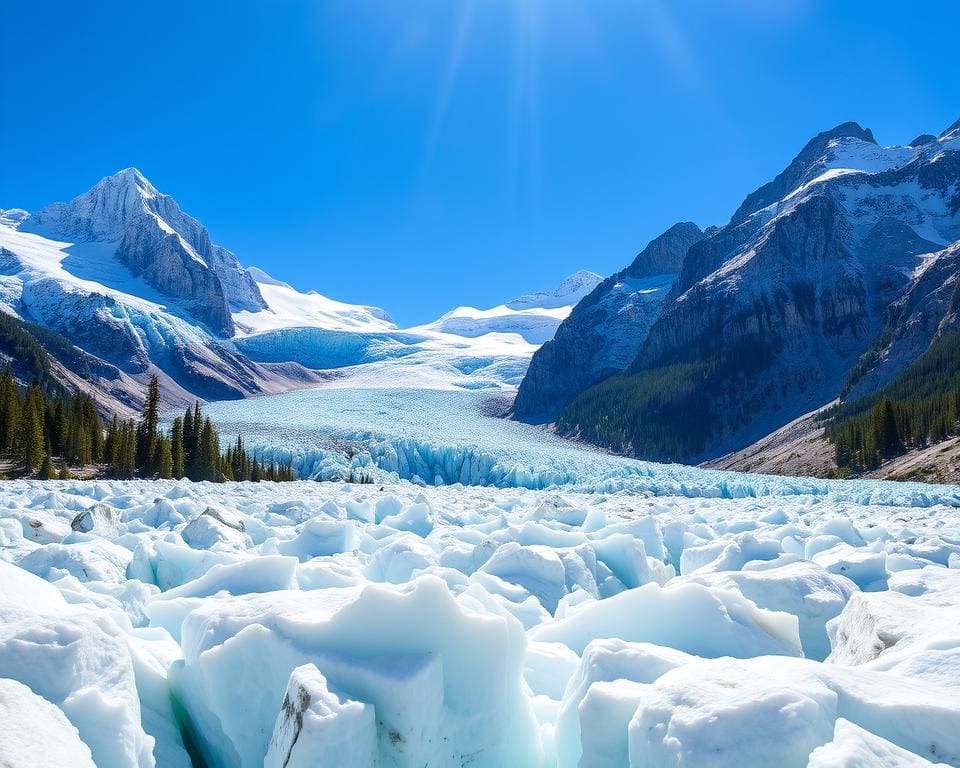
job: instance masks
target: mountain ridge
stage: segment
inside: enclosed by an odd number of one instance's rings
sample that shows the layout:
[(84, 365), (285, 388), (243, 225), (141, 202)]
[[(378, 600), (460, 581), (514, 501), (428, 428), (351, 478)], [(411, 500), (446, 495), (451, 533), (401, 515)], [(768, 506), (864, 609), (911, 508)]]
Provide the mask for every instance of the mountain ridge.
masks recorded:
[[(838, 396), (844, 381), (892, 319), (888, 309), (910, 293), (922, 317), (943, 316), (944, 293), (933, 288), (955, 274), (955, 261), (937, 252), (949, 252), (960, 235), (960, 132), (953, 126), (933, 141), (911, 146), (880, 147), (869, 130), (846, 122), (811, 139), (776, 178), (745, 197), (728, 224), (710, 232), (688, 248), (677, 275), (630, 363), (580, 392), (558, 418), (558, 431), (645, 459), (700, 461), (739, 449)], [(539, 374), (536, 357), (521, 387), (513, 413), (528, 421), (538, 406), (525, 398)], [(879, 354), (875, 363), (888, 368), (876, 381), (894, 376), (911, 354)], [(609, 337), (593, 337), (591, 326), (575, 332), (568, 345), (595, 348)], [(928, 276), (929, 289), (918, 283), (917, 265), (925, 258), (940, 265), (936, 278)], [(929, 343), (935, 322), (929, 320), (923, 333), (912, 333), (918, 349)], [(557, 339), (567, 336), (574, 320), (557, 330)], [(552, 348), (547, 344), (537, 355), (546, 356)]]

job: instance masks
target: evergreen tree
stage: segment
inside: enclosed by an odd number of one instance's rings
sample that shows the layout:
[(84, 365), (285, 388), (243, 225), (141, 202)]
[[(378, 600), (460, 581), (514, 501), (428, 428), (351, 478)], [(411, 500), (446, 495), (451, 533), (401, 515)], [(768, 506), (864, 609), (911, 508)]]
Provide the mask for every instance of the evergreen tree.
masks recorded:
[(54, 407), (54, 414), (51, 435), (51, 450), (57, 454), (62, 456), (66, 446), (66, 441), (68, 429), (67, 414), (67, 409), (63, 396), (58, 397)]
[(13, 378), (11, 366), (8, 362), (0, 379), (0, 453), (7, 453), (12, 449), (18, 434), (20, 411), (20, 404), (16, 384)]
[(158, 464), (159, 474), (162, 479), (169, 479), (173, 477), (173, 469), (174, 463), (170, 438), (164, 436), (159, 439), (158, 446), (159, 459)]
[(171, 441), (172, 477), (180, 479), (184, 476), (184, 421), (180, 416), (174, 419), (171, 432)]
[(57, 477), (60, 480), (67, 480), (71, 479), (71, 476), (69, 470), (65, 461), (61, 461)]
[(195, 443), (195, 431), (193, 415), (193, 409), (188, 406), (183, 417), (183, 442), (184, 448), (183, 452), (184, 456), (183, 462), (184, 462), (183, 476), (190, 477), (192, 474), (194, 457), (193, 456), (193, 450)]
[(51, 454), (51, 448), (48, 442), (44, 453), (38, 474), (38, 478), (41, 480), (52, 480), (55, 476), (53, 468), (53, 464)]
[(120, 426), (118, 416), (114, 414), (105, 440), (104, 451), (106, 461), (110, 469), (113, 474), (119, 466), (120, 442)]
[(33, 384), (29, 388), (22, 409), (18, 439), (18, 455), (25, 473), (30, 475), (43, 463), (45, 442), (44, 433), (44, 409), (43, 396), (37, 385)]
[(137, 466), (146, 474), (151, 475), (157, 472), (159, 468), (158, 443), (159, 405), (160, 397), (158, 376), (152, 376), (150, 380), (141, 420), (137, 430)]

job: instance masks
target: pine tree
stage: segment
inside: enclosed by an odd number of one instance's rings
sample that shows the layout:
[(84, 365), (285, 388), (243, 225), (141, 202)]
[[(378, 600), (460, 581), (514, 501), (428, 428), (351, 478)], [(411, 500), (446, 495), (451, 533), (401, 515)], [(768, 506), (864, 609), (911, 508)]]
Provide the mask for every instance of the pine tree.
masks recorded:
[(154, 474), (158, 469), (158, 457), (157, 453), (158, 443), (159, 407), (160, 394), (159, 389), (159, 382), (157, 376), (152, 376), (148, 387), (148, 391), (140, 423), (137, 430), (137, 465), (146, 475)]
[(16, 384), (13, 378), (11, 366), (8, 362), (0, 379), (0, 453), (7, 453), (12, 449), (17, 437), (20, 413), (20, 403)]
[(68, 427), (67, 418), (66, 405), (62, 396), (58, 397), (54, 407), (54, 415), (51, 433), (51, 450), (59, 455), (63, 455), (66, 445), (66, 440)]
[(29, 388), (23, 405), (18, 438), (18, 454), (25, 473), (30, 475), (42, 464), (44, 456), (44, 409), (43, 396), (37, 385), (33, 384)]
[(216, 482), (220, 480), (220, 453), (218, 436), (209, 418), (204, 418), (201, 432), (200, 463), (200, 479)]
[(162, 479), (170, 479), (173, 475), (173, 469), (174, 463), (170, 438), (164, 436), (159, 439), (158, 446), (159, 459), (158, 464), (159, 474)]
[(903, 451), (903, 446), (899, 436), (896, 418), (892, 402), (889, 398), (884, 398), (876, 409), (874, 427), (876, 434), (874, 438), (877, 450), (883, 458), (890, 458)]
[(62, 460), (58, 472), (57, 479), (62, 480), (67, 480), (72, 479), (68, 468), (66, 462)]
[(195, 442), (195, 430), (193, 414), (193, 409), (188, 406), (183, 417), (183, 426), (184, 462), (183, 476), (192, 478), (194, 461), (193, 450)]
[(107, 435), (104, 447), (104, 452), (106, 461), (110, 468), (111, 473), (115, 473), (119, 465), (120, 441), (120, 429), (119, 420), (116, 414), (114, 414)]
[(51, 456), (51, 448), (48, 441), (38, 473), (38, 478), (41, 480), (51, 480), (55, 477), (53, 468), (53, 464)]
[(179, 479), (184, 476), (184, 421), (180, 416), (174, 419), (171, 432), (171, 441), (172, 477)]

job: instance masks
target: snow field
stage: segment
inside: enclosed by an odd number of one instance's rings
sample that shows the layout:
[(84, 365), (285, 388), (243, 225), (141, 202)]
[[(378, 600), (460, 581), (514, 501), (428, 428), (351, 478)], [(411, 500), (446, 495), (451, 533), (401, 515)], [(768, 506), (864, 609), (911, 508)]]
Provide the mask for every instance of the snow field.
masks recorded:
[(0, 493), (0, 737), (0, 765), (35, 766), (41, 744), (52, 765), (113, 767), (386, 766), (391, 767), (756, 766), (960, 766), (960, 531), (955, 488), (930, 489), (921, 498), (893, 484), (778, 486), (776, 480), (739, 498), (724, 498), (715, 483), (750, 485), (750, 478), (686, 469), (688, 495), (655, 495), (647, 490), (538, 490), (457, 485), (422, 487), (409, 482), (367, 485), (310, 482), (212, 485), (183, 482), (4, 482)]

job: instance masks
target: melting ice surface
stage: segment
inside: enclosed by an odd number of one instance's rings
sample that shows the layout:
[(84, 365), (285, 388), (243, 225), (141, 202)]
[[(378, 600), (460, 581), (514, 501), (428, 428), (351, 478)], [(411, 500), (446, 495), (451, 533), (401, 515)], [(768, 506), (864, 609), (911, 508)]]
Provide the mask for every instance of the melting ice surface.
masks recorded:
[(834, 481), (732, 473), (633, 460), (615, 456), (560, 438), (545, 430), (499, 417), (509, 403), (502, 394), (456, 390), (353, 388), (334, 386), (237, 401), (213, 402), (206, 410), (228, 440), (241, 433), (249, 446), (265, 458), (292, 463), (302, 477), (332, 479), (348, 477), (351, 469), (368, 468), (379, 480), (403, 479), (426, 485), (461, 484), (540, 489), (563, 486), (584, 490), (610, 491), (626, 488), (667, 495), (738, 497), (772, 494), (819, 494), (868, 503), (884, 487), (883, 500), (922, 505), (941, 497), (956, 500), (958, 488), (917, 483), (881, 484), (865, 481)]
[(801, 768), (960, 765), (960, 487), (876, 482), (835, 482), (745, 475), (623, 460), (490, 415), (499, 404), (476, 392), (333, 388), (209, 406), (212, 417), (269, 457), (290, 459), (312, 476), (333, 478), (363, 467), (377, 483), (314, 482), (258, 483), (15, 481), (0, 483), (0, 765), (92, 768), (313, 768), (318, 765), (351, 768), (650, 768)]

